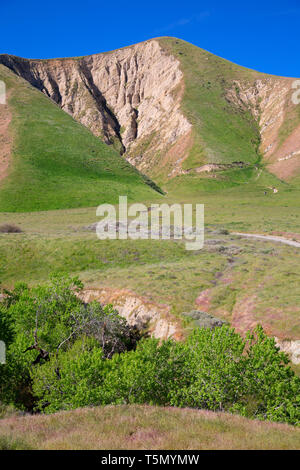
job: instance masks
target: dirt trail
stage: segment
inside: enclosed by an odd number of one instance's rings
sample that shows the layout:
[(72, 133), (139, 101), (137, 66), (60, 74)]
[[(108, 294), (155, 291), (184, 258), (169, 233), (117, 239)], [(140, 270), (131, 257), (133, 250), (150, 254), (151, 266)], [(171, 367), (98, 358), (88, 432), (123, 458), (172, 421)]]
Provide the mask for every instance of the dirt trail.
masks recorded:
[(0, 104), (0, 181), (4, 179), (7, 175), (12, 142), (12, 139), (9, 130), (9, 126), (12, 118), (11, 113), (7, 104)]
[(286, 238), (277, 236), (265, 235), (253, 234), (236, 232), (232, 232), (232, 235), (236, 235), (248, 238), (253, 238), (260, 239), (273, 242), (277, 242), (296, 247), (300, 247), (300, 243)]

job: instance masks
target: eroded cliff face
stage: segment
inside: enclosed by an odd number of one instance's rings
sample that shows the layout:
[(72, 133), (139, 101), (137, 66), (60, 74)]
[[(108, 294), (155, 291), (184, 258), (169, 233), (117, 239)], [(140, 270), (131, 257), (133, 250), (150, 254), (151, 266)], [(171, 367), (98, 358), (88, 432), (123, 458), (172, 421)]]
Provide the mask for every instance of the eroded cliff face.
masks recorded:
[(282, 351), (288, 354), (292, 363), (296, 365), (300, 365), (300, 340), (293, 341), (291, 340), (281, 340), (276, 337), (275, 338), (276, 344), (280, 349)]
[[(180, 104), (183, 88), (182, 74), (179, 61), (164, 52), (156, 40), (151, 40), (140, 44), (108, 53), (93, 55), (77, 59), (30, 60), (4, 55), (0, 56), (1, 62), (50, 97), (65, 111), (91, 130), (95, 135), (100, 137), (108, 144), (114, 144), (138, 169), (146, 171), (151, 164), (152, 157), (147, 158), (147, 153), (154, 155), (166, 149), (182, 136), (188, 133), (191, 126), (180, 110)], [(151, 149), (144, 142), (151, 140)]]
[(179, 323), (170, 313), (170, 307), (167, 305), (154, 303), (144, 297), (140, 296), (133, 292), (126, 289), (115, 289), (107, 287), (100, 288), (84, 288), (79, 297), (86, 303), (96, 300), (103, 305), (112, 304), (119, 314), (125, 318), (129, 324), (147, 330), (152, 337), (165, 340), (169, 338), (173, 338), (178, 340), (182, 338), (181, 328)]
[(282, 179), (288, 180), (294, 176), (300, 168), (300, 147), (300, 126), (297, 122), (296, 111), (296, 107), (292, 101), (292, 96), (293, 90), (292, 86), (294, 79), (291, 78), (269, 77), (267, 78), (257, 79), (253, 85), (249, 86), (249, 84), (234, 80), (232, 87), (227, 93), (227, 99), (235, 105), (243, 109), (249, 110), (257, 121), (259, 125), (261, 140), (260, 150), (265, 161), (268, 165), (269, 170)]
[[(97, 288), (84, 288), (79, 297), (86, 303), (96, 300), (103, 305), (112, 304), (119, 314), (125, 318), (130, 325), (134, 325), (147, 331), (153, 337), (163, 340), (170, 338), (177, 340), (182, 340), (184, 336), (180, 322), (170, 314), (170, 306), (162, 304), (155, 303), (127, 289), (120, 289), (105, 287)], [(237, 332), (245, 333), (248, 329), (253, 329), (258, 323), (251, 318), (251, 310), (255, 303), (256, 298), (249, 298), (243, 305), (243, 309), (238, 309), (238, 319), (233, 318), (231, 325), (235, 328)], [(300, 340), (283, 340), (275, 337), (276, 344), (281, 350), (289, 355), (291, 362), (297, 365), (300, 364)], [(201, 316), (208, 311), (209, 299), (209, 289), (202, 292), (196, 300), (196, 305), (201, 308)], [(221, 326), (223, 321), (219, 321), (215, 326)], [(199, 311), (195, 310), (186, 315), (189, 315)], [(224, 316), (230, 316), (229, 313)], [(202, 327), (206, 325), (201, 324)]]
[[(155, 178), (172, 178), (177, 175), (188, 173), (182, 166), (194, 144), (194, 129), (181, 110), (185, 86), (180, 60), (164, 49), (159, 40), (154, 39), (115, 51), (78, 58), (45, 60), (31, 60), (0, 54), (0, 63), (8, 67), (51, 98), (63, 109), (108, 144), (113, 144), (127, 160), (141, 171)], [(260, 151), (271, 171), (281, 178), (288, 180), (300, 172), (300, 118), (291, 98), (293, 92), (292, 85), (294, 79), (277, 77), (251, 72), (251, 79), (247, 79), (237, 66), (236, 78), (231, 85), (225, 84), (224, 93), (229, 103), (234, 107), (246, 112), (251, 112), (260, 129), (261, 141)], [(196, 174), (212, 170), (203, 165), (196, 169)], [(201, 123), (201, 105), (197, 119)], [(206, 84), (204, 76), (199, 83)], [(205, 131), (201, 138), (205, 144)]]

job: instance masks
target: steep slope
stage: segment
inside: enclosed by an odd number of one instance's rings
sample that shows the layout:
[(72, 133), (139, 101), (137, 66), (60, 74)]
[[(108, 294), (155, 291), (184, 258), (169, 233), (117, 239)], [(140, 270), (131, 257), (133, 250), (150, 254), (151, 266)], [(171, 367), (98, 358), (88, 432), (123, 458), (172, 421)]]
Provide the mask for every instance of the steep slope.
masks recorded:
[(126, 156), (130, 157), (131, 153), (138, 154), (141, 161), (135, 165), (141, 170), (149, 168), (149, 162), (140, 155), (140, 145), (151, 145), (151, 154), (162, 152), (179, 138), (190, 130), (191, 126), (179, 110), (183, 74), (180, 70), (178, 60), (163, 52), (157, 41), (149, 41), (110, 53), (94, 55), (76, 59), (38, 60), (28, 60), (4, 55), (0, 56), (1, 62), (50, 97), (68, 113), (87, 127), (107, 144), (113, 144), (122, 154), (127, 150)]
[[(182, 102), (182, 109), (193, 126), (193, 142), (190, 148), (185, 150), (180, 161), (175, 163), (171, 174), (203, 173), (217, 170), (220, 164), (231, 166), (240, 162), (244, 165), (262, 163), (266, 164), (268, 169), (279, 177), (289, 179), (297, 174), (298, 160), (293, 161), (289, 172), (285, 170), (284, 158), (288, 152), (296, 152), (300, 150), (300, 140), (294, 137), (300, 128), (300, 107), (292, 104), (293, 83), (294, 79), (267, 75), (241, 67), (211, 54), (183, 41), (172, 38), (161, 38), (160, 42), (164, 49), (179, 59), (185, 79), (185, 92)], [(222, 171), (227, 168), (221, 166)]]
[(180, 183), (216, 179), (226, 180), (257, 179), (261, 175), (260, 163), (281, 179), (292, 180), (300, 171), (299, 155), (300, 149), (300, 107), (293, 104), (291, 99), (293, 79), (267, 75), (238, 66), (184, 41), (174, 38), (157, 38), (115, 51), (78, 58), (41, 60), (31, 60), (0, 54), (0, 62), (25, 79), (56, 102), (61, 108), (87, 127), (98, 137), (108, 144), (112, 144), (123, 156), (137, 168), (163, 184), (175, 178), (169, 185), (171, 187)]
[(130, 200), (155, 199), (159, 194), (145, 183), (152, 184), (118, 154), (113, 148), (106, 145), (87, 129), (61, 110), (54, 102), (35, 89), (22, 78), (17, 77), (11, 70), (0, 64), (0, 79), (6, 83), (8, 94), (8, 105), (0, 105), (1, 154), (0, 169), (2, 178), (0, 189), (0, 211), (21, 211), (44, 210), (77, 207), (95, 206), (104, 202), (117, 203), (119, 195), (127, 194)]

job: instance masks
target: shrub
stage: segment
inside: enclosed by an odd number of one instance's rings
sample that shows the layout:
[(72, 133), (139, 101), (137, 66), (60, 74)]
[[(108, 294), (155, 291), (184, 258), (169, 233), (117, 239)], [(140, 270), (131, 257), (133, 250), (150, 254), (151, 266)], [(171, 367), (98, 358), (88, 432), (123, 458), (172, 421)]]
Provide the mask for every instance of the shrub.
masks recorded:
[(103, 404), (144, 403), (155, 405), (166, 405), (170, 404), (170, 392), (175, 387), (180, 389), (182, 380), (182, 368), (184, 363), (183, 348), (182, 343), (176, 343), (172, 340), (164, 341), (161, 344), (158, 339), (150, 338), (140, 342), (135, 351), (114, 356), (111, 361), (110, 368), (103, 384)]
[(97, 342), (90, 339), (76, 341), (70, 349), (66, 352), (60, 351), (58, 354), (51, 357), (50, 361), (36, 367), (31, 370), (31, 377), (33, 381), (33, 393), (38, 399), (37, 409), (49, 413), (61, 410), (66, 410), (73, 409), (78, 407), (96, 405), (101, 403), (102, 387), (104, 376), (109, 366), (110, 361), (106, 361), (102, 351)]
[(185, 349), (185, 366), (182, 371), (185, 376), (185, 385), (180, 388), (175, 387), (171, 393), (172, 397), (171, 404), (177, 406), (185, 406), (210, 409), (216, 411), (227, 411), (238, 412), (244, 416), (288, 422), (292, 424), (300, 425), (300, 380), (288, 366), (288, 357), (276, 347), (274, 339), (266, 335), (260, 325), (244, 339), (231, 328), (226, 326), (212, 330), (204, 329), (197, 329), (186, 342)]
[(83, 343), (76, 344), (76, 351), (62, 352), (57, 363), (55, 358), (33, 370), (33, 388), (39, 403), (39, 408), (49, 412), (61, 409), (70, 409), (78, 406), (135, 403), (142, 403), (207, 409), (215, 411), (227, 411), (261, 419), (268, 419), (300, 425), (300, 381), (287, 365), (288, 360), (286, 355), (278, 350), (273, 339), (267, 337), (260, 326), (244, 339), (232, 329), (227, 326), (213, 329), (197, 329), (185, 343), (177, 343), (171, 340), (160, 342), (154, 339), (143, 339), (135, 350), (113, 355), (109, 361), (98, 347), (87, 352)]
[(227, 409), (238, 400), (243, 381), (244, 361), (245, 359), (243, 355), (245, 345), (243, 339), (229, 327), (225, 326), (211, 330), (202, 328), (195, 330), (188, 340), (184, 348), (184, 366), (181, 371), (185, 378), (183, 387), (176, 387), (171, 390), (171, 404), (177, 406), (186, 406), (194, 408), (203, 408), (216, 411), (218, 410), (222, 411)]
[(48, 413), (85, 406), (131, 403), (198, 408), (239, 413), (245, 416), (300, 425), (300, 380), (289, 367), (287, 355), (279, 351), (274, 339), (268, 337), (260, 326), (243, 338), (227, 325), (214, 328), (196, 328), (185, 342), (161, 341), (151, 338), (139, 340), (142, 336), (125, 322), (110, 305), (103, 308), (98, 303), (84, 304), (76, 295), (82, 286), (78, 279), (54, 276), (49, 284), (30, 289), (24, 284), (18, 284), (12, 292), (7, 292), (0, 308), (0, 333), (7, 342), (7, 363), (0, 366), (0, 401), (4, 404), (14, 403), (18, 408), (30, 410), (36, 409)]
[(115, 354), (111, 360), (106, 360), (98, 344), (89, 340), (78, 340), (68, 352), (60, 352), (58, 356), (53, 356), (50, 361), (32, 370), (31, 375), (33, 382), (33, 391), (38, 400), (38, 408), (48, 413), (62, 409), (70, 409), (82, 406), (132, 403), (169, 404), (169, 391), (174, 380), (180, 379), (182, 363), (180, 357), (174, 357), (175, 351), (175, 344), (171, 341), (164, 342), (160, 345), (157, 339), (148, 339), (140, 342), (136, 350), (120, 354)]
[(63, 351), (68, 351), (78, 338), (92, 338), (103, 351), (103, 356), (109, 358), (114, 354), (134, 348), (141, 335), (135, 328), (129, 326), (110, 305), (103, 307), (97, 302), (85, 305), (76, 295), (83, 285), (77, 278), (70, 278), (62, 276), (54, 276), (49, 284), (30, 289), (23, 283), (17, 284), (12, 292), (5, 291), (5, 298), (1, 305), (0, 330), (5, 330), (6, 335), (10, 334), (10, 342), (7, 349), (7, 364), (1, 367), (0, 400), (6, 403), (13, 402), (20, 407), (31, 410), (34, 405), (34, 397), (32, 396), (30, 372), (33, 367), (46, 362)]

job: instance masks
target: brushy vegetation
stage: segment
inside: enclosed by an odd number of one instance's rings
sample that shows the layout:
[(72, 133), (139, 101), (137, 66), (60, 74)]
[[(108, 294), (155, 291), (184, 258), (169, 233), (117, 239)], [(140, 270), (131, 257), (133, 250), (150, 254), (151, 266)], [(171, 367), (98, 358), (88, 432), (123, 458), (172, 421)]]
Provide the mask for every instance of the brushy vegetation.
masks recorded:
[(149, 187), (154, 184), (144, 177), (111, 147), (106, 145), (86, 128), (73, 119), (42, 93), (32, 87), (24, 80), (18, 77), (5, 67), (0, 64), (0, 79), (5, 81), (10, 98), (9, 103), (13, 114), (12, 129), (14, 139), (13, 152), (9, 176), (1, 182), (0, 199), (0, 211), (18, 212), (93, 206), (103, 203), (117, 203), (119, 195), (128, 195), (129, 200), (144, 200), (156, 198), (158, 193)]
[(2, 366), (1, 373), (0, 396), (4, 397), (4, 402), (11, 403), (31, 410), (34, 403), (34, 399), (30, 377), (31, 368), (50, 360), (53, 354), (58, 357), (62, 350), (66, 351), (79, 337), (90, 346), (100, 347), (104, 358), (110, 358), (115, 353), (119, 353), (134, 348), (141, 335), (135, 328), (131, 327), (109, 305), (104, 308), (96, 302), (86, 305), (76, 296), (82, 285), (76, 277), (71, 279), (55, 275), (49, 285), (39, 286), (30, 290), (25, 284), (19, 283), (12, 292), (4, 291), (5, 298), (0, 305), (0, 335), (7, 347), (7, 363)]
[(47, 413), (87, 406), (114, 404), (144, 404), (165, 405), (206, 409), (214, 411), (228, 411), (249, 417), (300, 425), (300, 380), (288, 365), (288, 357), (276, 348), (274, 339), (267, 337), (262, 328), (258, 327), (244, 338), (227, 326), (210, 329), (196, 329), (185, 342), (163, 341), (148, 338), (142, 339), (139, 333), (127, 325), (110, 306), (103, 308), (95, 302), (85, 306), (75, 293), (83, 286), (77, 279), (54, 276), (50, 284), (30, 289), (21, 283), (11, 292), (6, 292), (6, 296), (1, 305), (1, 333), (7, 345), (7, 364), (1, 366), (1, 381), (0, 400), (5, 403), (13, 402), (21, 408), (36, 409)]

